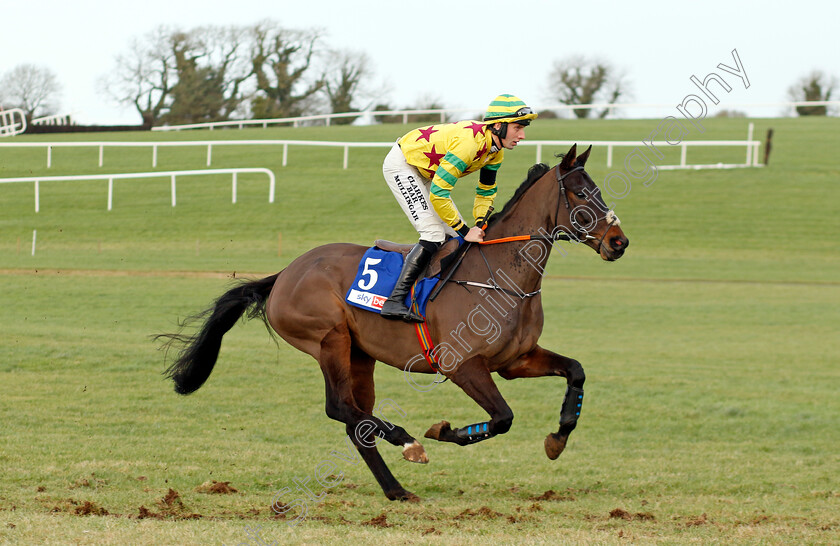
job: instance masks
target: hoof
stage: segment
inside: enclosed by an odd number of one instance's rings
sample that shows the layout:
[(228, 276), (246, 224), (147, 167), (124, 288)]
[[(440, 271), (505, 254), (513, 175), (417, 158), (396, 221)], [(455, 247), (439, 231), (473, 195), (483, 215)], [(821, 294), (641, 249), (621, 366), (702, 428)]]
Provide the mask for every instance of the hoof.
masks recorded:
[(426, 432), (424, 436), (427, 438), (433, 439), (441, 441), (441, 434), (451, 430), (450, 423), (446, 421), (442, 421), (429, 428)]
[(415, 440), (413, 443), (405, 444), (402, 452), (405, 459), (411, 462), (425, 464), (429, 462), (428, 457), (422, 445)]
[(405, 495), (399, 498), (398, 500), (405, 502), (409, 502), (416, 503), (420, 502), (420, 497), (410, 492), (406, 491)]
[(390, 500), (397, 500), (405, 502), (420, 502), (420, 497), (404, 489), (399, 489), (399, 490), (386, 493), (386, 497)]
[(556, 460), (565, 448), (568, 436), (559, 436), (554, 433), (547, 435), (544, 442), (544, 446), (547, 457), (551, 460)]

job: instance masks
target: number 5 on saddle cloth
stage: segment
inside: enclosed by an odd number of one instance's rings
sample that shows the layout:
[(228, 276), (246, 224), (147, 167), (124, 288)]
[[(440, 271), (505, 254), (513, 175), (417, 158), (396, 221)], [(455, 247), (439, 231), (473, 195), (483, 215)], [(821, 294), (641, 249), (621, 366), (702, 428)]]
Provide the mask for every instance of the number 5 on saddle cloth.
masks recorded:
[[(399, 252), (386, 251), (373, 247), (367, 250), (361, 259), (356, 276), (346, 295), (347, 302), (357, 307), (378, 313), (393, 290), (395, 286), (404, 261), (404, 256)], [(414, 301), (417, 305), (420, 314), (425, 316), (428, 298), (439, 278), (435, 276), (422, 279), (417, 282), (413, 291)], [(412, 295), (408, 294), (405, 303), (408, 307), (412, 305)]]

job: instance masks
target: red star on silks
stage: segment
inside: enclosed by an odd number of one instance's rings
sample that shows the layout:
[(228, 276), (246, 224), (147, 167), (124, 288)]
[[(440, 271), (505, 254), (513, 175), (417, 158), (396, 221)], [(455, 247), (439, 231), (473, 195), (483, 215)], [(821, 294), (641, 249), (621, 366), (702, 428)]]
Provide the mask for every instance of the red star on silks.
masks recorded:
[(435, 146), (433, 145), (431, 152), (424, 152), (424, 156), (425, 154), (430, 161), (429, 168), (436, 165), (439, 166), (441, 159), (446, 155), (443, 153), (436, 153)]
[(433, 127), (435, 126), (431, 126), (424, 129), (419, 129), (421, 135), (415, 140), (418, 141), (424, 137), (430, 143), (430, 136), (435, 132), (439, 131)]
[(485, 142), (480, 150), (479, 150), (474, 158), (474, 160), (476, 160), (480, 159), (487, 149), (487, 145), (486, 142)]
[(465, 129), (472, 129), (473, 133), (473, 137), (475, 137), (479, 134), (484, 134), (485, 126), (485, 125), (475, 122), (473, 122), (473, 123), (465, 127)]

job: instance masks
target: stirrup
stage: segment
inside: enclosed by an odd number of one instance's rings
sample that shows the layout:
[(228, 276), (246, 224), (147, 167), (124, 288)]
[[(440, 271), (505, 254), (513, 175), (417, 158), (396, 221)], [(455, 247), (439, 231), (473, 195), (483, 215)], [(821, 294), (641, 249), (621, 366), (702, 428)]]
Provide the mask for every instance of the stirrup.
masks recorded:
[[(421, 315), (414, 313), (411, 309), (400, 303), (389, 299), (383, 306), (379, 316), (391, 320), (399, 319), (409, 323), (420, 323), (425, 322), (425, 318)], [(386, 309), (390, 302), (392, 305), (393, 309)]]

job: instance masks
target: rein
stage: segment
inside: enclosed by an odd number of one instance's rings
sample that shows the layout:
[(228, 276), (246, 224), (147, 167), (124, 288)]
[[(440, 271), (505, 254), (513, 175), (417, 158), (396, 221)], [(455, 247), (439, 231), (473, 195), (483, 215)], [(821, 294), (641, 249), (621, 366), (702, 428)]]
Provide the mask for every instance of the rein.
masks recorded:
[[(563, 199), (565, 207), (570, 213), (570, 220), (574, 234), (568, 234), (562, 231), (550, 236), (540, 235), (521, 235), (498, 238), (479, 242), (479, 245), (486, 245), (537, 240), (551, 242), (560, 240), (567, 241), (575, 240), (580, 241), (584, 239), (594, 240), (595, 237), (585, 232), (581, 234), (574, 226), (575, 220), (571, 215), (571, 207), (564, 181), (567, 177), (576, 172), (585, 170), (583, 165), (572, 168), (561, 176), (559, 166), (556, 171), (556, 176), (559, 186), (559, 192)], [(502, 291), (510, 295), (522, 298), (535, 296), (540, 293), (540, 289), (529, 293), (520, 293), (500, 287), (496, 280), (490, 265), (479, 246), (479, 251), (489, 271), (491, 284), (470, 281), (456, 280), (450, 281), (464, 287), (471, 286)], [(598, 242), (598, 249), (602, 246), (605, 237), (610, 228), (617, 223), (619, 219), (609, 210), (603, 218), (610, 220)], [(554, 225), (556, 230), (559, 217), (559, 205), (555, 212)], [(468, 247), (463, 254), (467, 253)]]

